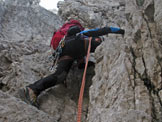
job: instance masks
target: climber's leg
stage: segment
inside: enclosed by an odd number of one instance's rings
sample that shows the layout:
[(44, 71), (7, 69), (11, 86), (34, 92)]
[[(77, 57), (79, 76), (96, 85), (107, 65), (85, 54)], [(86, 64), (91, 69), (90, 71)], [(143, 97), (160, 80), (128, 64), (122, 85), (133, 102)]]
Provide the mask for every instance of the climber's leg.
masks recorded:
[(60, 60), (62, 61), (58, 62), (58, 65), (56, 71), (56, 72), (44, 78), (39, 80), (34, 83), (29, 85), (28, 87), (32, 89), (36, 95), (38, 95), (43, 91), (46, 89), (51, 87), (57, 84), (63, 83), (66, 78), (67, 75), (73, 62), (73, 60), (71, 59), (67, 59), (65, 60)]
[(66, 78), (67, 75), (69, 71), (71, 66), (72, 66), (73, 60), (71, 59), (66, 59), (64, 60), (60, 60), (62, 61), (58, 62), (58, 66), (57, 67), (56, 72), (44, 78), (39, 80), (32, 84), (31, 84), (24, 88), (19, 90), (19, 97), (24, 101), (27, 103), (32, 105), (38, 108), (39, 106), (37, 101), (37, 97), (40, 93), (46, 89), (51, 87), (57, 84), (63, 83)]

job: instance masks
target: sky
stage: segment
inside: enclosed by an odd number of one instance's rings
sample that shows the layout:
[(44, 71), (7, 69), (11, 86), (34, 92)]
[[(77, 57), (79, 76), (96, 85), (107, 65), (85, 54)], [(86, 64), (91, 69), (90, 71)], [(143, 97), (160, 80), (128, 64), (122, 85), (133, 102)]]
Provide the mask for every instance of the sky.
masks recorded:
[(48, 9), (58, 9), (57, 6), (58, 1), (64, 1), (62, 0), (41, 0), (40, 5), (45, 8)]

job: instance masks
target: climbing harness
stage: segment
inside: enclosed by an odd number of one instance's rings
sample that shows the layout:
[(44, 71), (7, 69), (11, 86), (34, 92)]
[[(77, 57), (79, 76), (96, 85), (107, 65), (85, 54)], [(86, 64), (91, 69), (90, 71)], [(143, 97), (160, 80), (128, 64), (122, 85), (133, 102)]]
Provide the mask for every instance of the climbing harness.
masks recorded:
[(92, 37), (90, 37), (89, 40), (89, 44), (86, 58), (86, 62), (84, 71), (82, 80), (82, 84), (81, 85), (79, 98), (78, 103), (78, 111), (77, 118), (77, 122), (81, 122), (82, 107), (83, 97), (85, 84), (86, 70), (87, 72), (88, 60), (90, 55), (91, 43)]
[(59, 44), (55, 51), (54, 51), (52, 55), (53, 59), (52, 57), (53, 61), (53, 63), (51, 67), (50, 66), (50, 71), (53, 72), (55, 72), (57, 68), (57, 64), (60, 57), (61, 52), (62, 54), (62, 49), (65, 45), (65, 36), (64, 36), (59, 43)]

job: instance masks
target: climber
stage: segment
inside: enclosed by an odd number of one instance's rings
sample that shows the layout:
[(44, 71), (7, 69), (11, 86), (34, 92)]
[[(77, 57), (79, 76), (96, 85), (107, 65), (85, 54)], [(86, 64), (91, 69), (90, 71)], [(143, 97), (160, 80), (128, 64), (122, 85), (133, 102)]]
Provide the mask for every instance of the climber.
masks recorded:
[[(40, 95), (40, 93), (46, 89), (55, 86), (56, 84), (60, 84), (65, 82), (64, 81), (70, 69), (70, 68), (75, 60), (79, 60), (83, 58), (86, 54), (88, 45), (88, 41), (89, 37), (92, 37), (91, 46), (91, 52), (94, 52), (97, 46), (101, 44), (102, 41), (100, 37), (109, 33), (120, 34), (124, 35), (125, 31), (123, 29), (112, 27), (102, 27), (104, 28), (99, 28), (88, 30), (83, 30), (82, 32), (81, 28), (76, 34), (75, 31), (70, 31), (68, 32), (66, 37), (65, 38), (65, 44), (60, 55), (56, 71), (52, 74), (35, 82), (35, 83), (29, 85), (24, 88), (19, 90), (19, 94), (21, 99), (30, 104), (34, 106), (39, 107), (37, 100), (38, 95)], [(72, 27), (71, 30), (75, 30), (80, 28), (75, 27), (77, 28)]]

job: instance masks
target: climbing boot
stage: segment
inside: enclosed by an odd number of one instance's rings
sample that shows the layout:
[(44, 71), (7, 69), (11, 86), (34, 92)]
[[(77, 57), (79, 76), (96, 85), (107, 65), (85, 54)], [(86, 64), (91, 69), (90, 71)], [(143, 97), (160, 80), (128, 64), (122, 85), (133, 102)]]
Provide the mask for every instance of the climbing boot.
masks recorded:
[(31, 88), (27, 87), (24, 88), (19, 90), (19, 95), (22, 100), (28, 104), (30, 104), (38, 108), (39, 108), (39, 105), (37, 101), (37, 96)]

